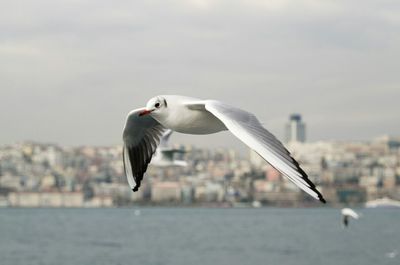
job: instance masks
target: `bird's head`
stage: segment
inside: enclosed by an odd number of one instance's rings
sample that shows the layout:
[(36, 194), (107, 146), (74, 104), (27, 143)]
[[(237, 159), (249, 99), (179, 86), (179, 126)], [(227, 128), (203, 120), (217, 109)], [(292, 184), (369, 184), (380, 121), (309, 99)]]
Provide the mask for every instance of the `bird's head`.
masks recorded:
[(160, 96), (158, 96), (149, 100), (147, 104), (146, 105), (145, 110), (139, 113), (139, 116), (147, 115), (153, 113), (155, 114), (163, 112), (167, 107), (167, 102), (165, 98)]

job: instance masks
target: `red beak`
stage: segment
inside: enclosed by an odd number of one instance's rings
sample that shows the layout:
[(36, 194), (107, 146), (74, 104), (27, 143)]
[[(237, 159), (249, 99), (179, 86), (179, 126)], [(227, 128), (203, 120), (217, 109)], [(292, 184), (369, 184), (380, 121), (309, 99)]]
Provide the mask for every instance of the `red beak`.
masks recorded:
[(153, 111), (149, 110), (144, 110), (140, 112), (139, 115), (140, 116), (147, 115), (151, 113)]

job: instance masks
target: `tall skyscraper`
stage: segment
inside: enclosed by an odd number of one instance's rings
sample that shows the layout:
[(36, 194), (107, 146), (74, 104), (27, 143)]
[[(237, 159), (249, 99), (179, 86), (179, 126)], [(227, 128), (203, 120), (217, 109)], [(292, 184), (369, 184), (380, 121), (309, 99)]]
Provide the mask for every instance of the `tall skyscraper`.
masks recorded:
[(306, 134), (305, 129), (306, 131), (306, 126), (304, 122), (303, 122), (300, 114), (291, 114), (288, 122), (285, 127), (285, 139), (286, 143), (295, 141), (296, 142), (305, 142), (306, 138)]

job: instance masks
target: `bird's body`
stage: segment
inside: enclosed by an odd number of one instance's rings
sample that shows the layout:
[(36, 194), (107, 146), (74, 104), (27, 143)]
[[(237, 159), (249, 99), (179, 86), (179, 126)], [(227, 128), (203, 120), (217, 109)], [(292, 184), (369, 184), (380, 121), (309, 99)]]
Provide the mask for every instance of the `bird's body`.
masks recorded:
[(180, 133), (189, 134), (213, 134), (227, 129), (223, 123), (208, 111), (204, 111), (204, 107), (191, 107), (191, 103), (196, 102), (198, 106), (206, 103), (206, 101), (194, 98), (182, 96), (172, 96), (164, 95), (159, 97), (161, 97), (165, 99), (167, 103), (168, 113), (153, 113), (152, 117), (158, 121), (162, 125), (167, 128)]
[(361, 216), (358, 214), (353, 210), (349, 208), (343, 208), (341, 211), (342, 217), (342, 221), (343, 227), (347, 227), (349, 224), (349, 219), (350, 217), (354, 219), (357, 219)]
[(261, 156), (296, 185), (315, 198), (325, 203), (324, 198), (297, 163), (290, 155), (289, 151), (269, 132), (265, 129), (253, 114), (240, 109), (215, 100), (202, 100), (190, 97), (171, 95), (164, 95), (151, 98), (145, 108), (138, 109), (130, 112), (127, 118), (123, 134), (124, 148), (123, 152), (125, 169), (129, 184), (134, 191), (138, 190), (145, 171), (160, 141), (161, 136), (165, 130), (170, 129), (181, 133), (192, 134), (210, 134), (228, 130)]

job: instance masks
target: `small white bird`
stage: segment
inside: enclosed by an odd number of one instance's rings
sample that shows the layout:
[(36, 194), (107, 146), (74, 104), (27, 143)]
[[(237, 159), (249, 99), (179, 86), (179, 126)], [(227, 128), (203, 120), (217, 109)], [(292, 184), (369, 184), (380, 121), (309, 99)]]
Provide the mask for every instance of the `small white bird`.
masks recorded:
[(307, 174), (301, 169), (297, 161), (292, 158), (289, 152), (275, 136), (265, 129), (253, 114), (240, 109), (215, 100), (202, 100), (183, 96), (171, 95), (153, 97), (149, 100), (145, 108), (133, 110), (128, 114), (123, 134), (124, 147), (123, 156), (125, 171), (129, 184), (133, 191), (137, 191), (145, 172), (165, 130), (170, 129), (181, 133), (192, 134), (210, 134), (228, 130), (262, 157), (295, 184), (310, 195), (324, 203), (326, 203), (322, 195), (308, 178)]
[(174, 158), (174, 154), (183, 154), (184, 152), (183, 150), (170, 147), (168, 142), (171, 135), (173, 131), (169, 129), (165, 131), (160, 140), (160, 143), (157, 149), (151, 162), (151, 166), (152, 165), (159, 167), (185, 167), (187, 166), (187, 162), (182, 160), (178, 160)]
[(351, 217), (355, 219), (359, 219), (360, 215), (355, 212), (355, 211), (349, 208), (344, 208), (341, 210), (342, 218), (342, 222), (344, 227), (347, 227), (349, 223), (349, 217)]

